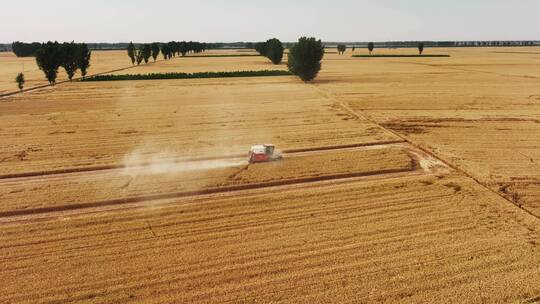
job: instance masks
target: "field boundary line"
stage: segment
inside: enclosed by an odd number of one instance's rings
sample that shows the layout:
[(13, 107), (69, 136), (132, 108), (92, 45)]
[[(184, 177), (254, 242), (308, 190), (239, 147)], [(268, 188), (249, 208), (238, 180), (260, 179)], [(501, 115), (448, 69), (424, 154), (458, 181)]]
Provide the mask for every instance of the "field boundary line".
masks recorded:
[(540, 216), (525, 208), (499, 192), (485, 184), (477, 178), (463, 169), (455, 165), (426, 148), (414, 142), (408, 138), (393, 130), (386, 128), (374, 120), (362, 114), (358, 113), (349, 106), (346, 102), (341, 100), (333, 93), (319, 87), (318, 85), (314, 84), (314, 88), (318, 91), (331, 98), (336, 102), (346, 111), (358, 118), (363, 119), (396, 136), (417, 149), (436, 159), (456, 171), (471, 179), (481, 186), (505, 200), (534, 218), (540, 221)]
[(68, 205), (9, 211), (0, 212), (0, 218), (6, 218), (20, 216), (25, 216), (67, 211), (86, 209), (129, 204), (170, 199), (190, 197), (215, 194), (236, 192), (246, 190), (252, 190), (266, 188), (270, 188), (282, 186), (297, 185), (319, 182), (338, 180), (344, 180), (354, 178), (367, 177), (381, 175), (405, 173), (414, 173), (418, 171), (414, 168), (407, 168), (405, 169), (395, 169), (375, 170), (363, 172), (351, 173), (335, 174), (295, 179), (291, 179), (268, 182), (210, 188), (189, 191), (175, 192), (132, 197), (86, 203), (79, 203)]
[[(330, 180), (308, 183), (242, 190), (231, 192), (224, 192), (212, 194), (204, 194), (183, 198), (191, 201), (181, 203), (192, 204), (196, 201), (197, 204), (204, 203), (210, 203), (208, 199), (218, 198), (216, 199), (239, 197), (246, 198), (277, 193), (282, 194), (288, 191), (294, 191), (299, 188), (306, 190), (318, 189), (326, 187), (346, 187), (352, 184), (364, 182), (400, 180), (408, 178), (414, 179), (426, 177), (435, 175), (433, 173), (429, 173), (418, 171), (407, 171), (400, 173), (394, 173)], [(106, 212), (123, 210), (134, 210), (148, 207), (148, 202), (153, 207), (157, 207), (177, 206), (179, 203), (176, 198), (151, 201), (146, 201), (135, 203), (128, 203), (120, 205), (114, 205), (53, 212), (0, 218), (0, 225), (7, 224), (54, 220), (72, 216), (85, 216), (91, 214), (96, 214)]]

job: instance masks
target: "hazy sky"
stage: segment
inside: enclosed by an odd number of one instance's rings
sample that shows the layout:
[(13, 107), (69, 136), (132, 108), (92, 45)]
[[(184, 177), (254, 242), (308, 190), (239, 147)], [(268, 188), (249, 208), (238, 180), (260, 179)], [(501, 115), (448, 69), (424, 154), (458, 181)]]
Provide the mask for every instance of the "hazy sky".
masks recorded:
[(0, 0), (4, 2), (0, 11), (0, 42), (57, 40), (62, 41), (111, 42), (127, 41), (148, 42), (154, 41), (187, 40), (212, 42), (255, 41), (276, 37), (284, 41), (292, 41), (303, 35), (313, 36), (328, 41), (444, 40), (520, 40), (531, 39), (540, 40), (540, 0), (310, 0), (193, 0), (189, 1), (177, 0), (48, 0)]

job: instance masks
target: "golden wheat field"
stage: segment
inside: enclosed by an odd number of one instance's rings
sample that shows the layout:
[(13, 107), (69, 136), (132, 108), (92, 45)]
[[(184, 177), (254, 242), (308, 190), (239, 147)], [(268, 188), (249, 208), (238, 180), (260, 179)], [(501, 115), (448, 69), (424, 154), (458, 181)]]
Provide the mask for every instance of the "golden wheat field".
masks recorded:
[[(24, 72), (26, 81), (26, 87), (33, 87), (47, 84), (47, 81), (43, 75), (43, 73), (38, 67), (34, 57), (18, 58), (13, 53), (5, 52), (0, 52), (0, 95), (5, 93), (12, 92), (17, 90), (15, 79), (17, 73)], [(131, 66), (130, 60), (126, 56), (124, 51), (93, 51), (92, 56), (91, 65), (88, 71), (89, 74), (97, 74), (127, 68)], [(64, 70), (60, 68), (57, 82), (68, 80)], [(80, 77), (80, 73), (76, 73), (75, 77)]]
[[(352, 58), (350, 50), (344, 55), (326, 53), (320, 76), (310, 84), (291, 76), (214, 79), (97, 82), (70, 82), (0, 99), (0, 303), (527, 303), (540, 301), (540, 73), (540, 48), (457, 48), (426, 50), (426, 54), (450, 54), (449, 58)], [(287, 69), (284, 63), (276, 67), (262, 57), (221, 57), (179, 58), (133, 67), (124, 52), (96, 51), (90, 74), (131, 67), (115, 74)], [(0, 53), (0, 93), (14, 91), (14, 80), (21, 60), (8, 53)], [(283, 157), (281, 161), (249, 165), (246, 155), (252, 144), (274, 143)], [(45, 83), (35, 64), (25, 59), (29, 86)], [(374, 53), (402, 54), (415, 53), (413, 49), (391, 49)], [(234, 50), (206, 52), (211, 55), (251, 54)]]

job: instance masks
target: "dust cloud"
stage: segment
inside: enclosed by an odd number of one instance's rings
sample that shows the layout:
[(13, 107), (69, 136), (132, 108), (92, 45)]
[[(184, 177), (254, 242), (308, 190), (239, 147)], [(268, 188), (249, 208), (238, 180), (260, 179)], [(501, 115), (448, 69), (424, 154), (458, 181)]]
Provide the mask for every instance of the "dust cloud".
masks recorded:
[(180, 162), (175, 160), (175, 156), (173, 153), (163, 152), (148, 154), (143, 153), (141, 150), (135, 150), (124, 157), (123, 166), (124, 166), (123, 175), (134, 178), (141, 175), (170, 175), (186, 173), (197, 171), (204, 171), (216, 169), (223, 169), (247, 165), (247, 160), (237, 159), (230, 159), (195, 161), (190, 161)]

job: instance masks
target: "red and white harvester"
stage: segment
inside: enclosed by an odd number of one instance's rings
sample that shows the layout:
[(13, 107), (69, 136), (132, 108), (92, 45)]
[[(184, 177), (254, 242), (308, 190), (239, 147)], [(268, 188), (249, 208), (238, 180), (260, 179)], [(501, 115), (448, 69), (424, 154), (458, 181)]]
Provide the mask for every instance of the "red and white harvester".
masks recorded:
[(282, 155), (275, 150), (275, 145), (269, 144), (265, 144), (259, 145), (252, 146), (249, 155), (249, 162), (253, 164), (254, 163), (260, 163), (276, 161), (282, 159)]

